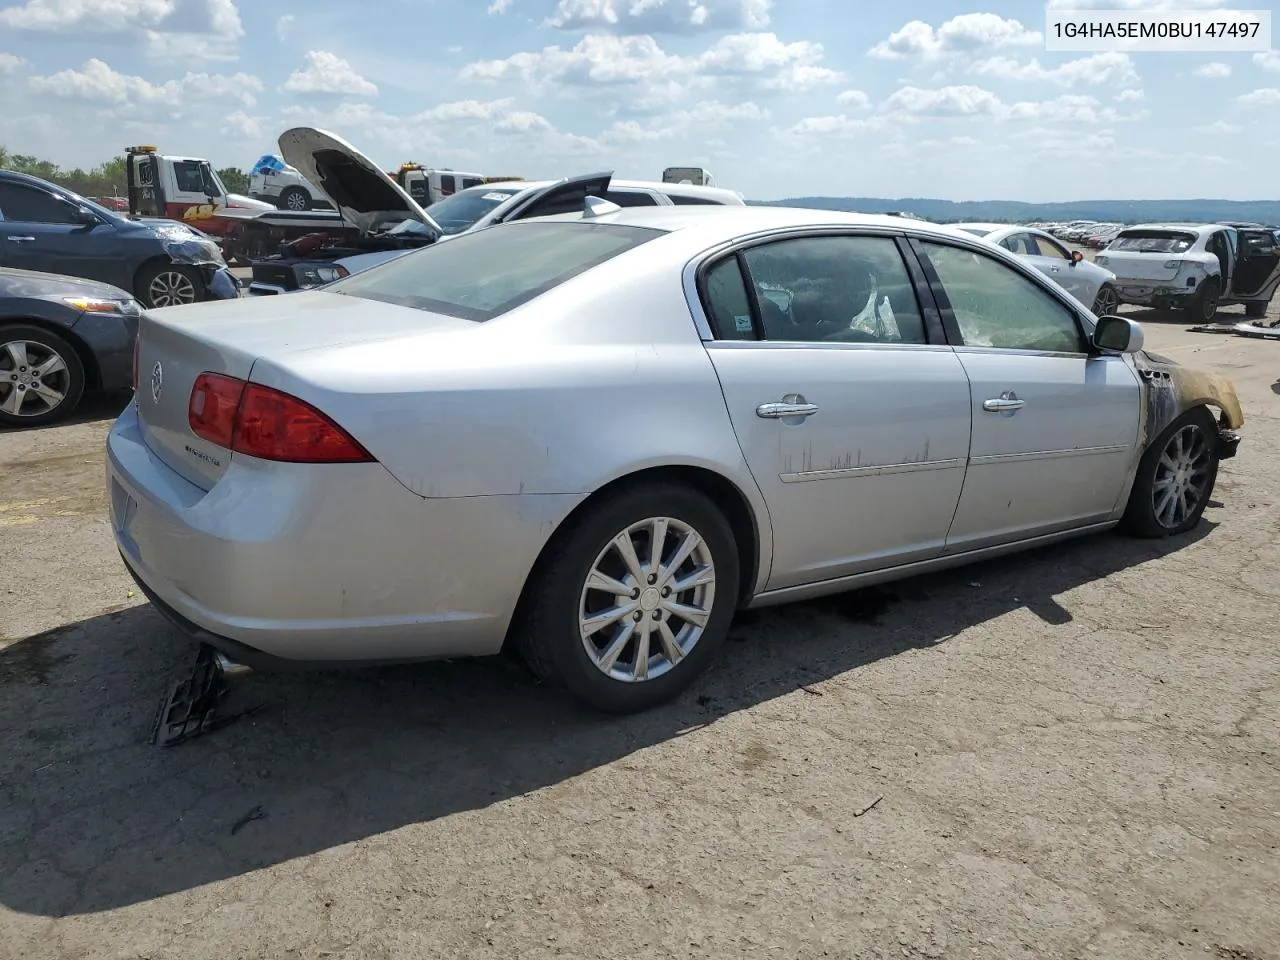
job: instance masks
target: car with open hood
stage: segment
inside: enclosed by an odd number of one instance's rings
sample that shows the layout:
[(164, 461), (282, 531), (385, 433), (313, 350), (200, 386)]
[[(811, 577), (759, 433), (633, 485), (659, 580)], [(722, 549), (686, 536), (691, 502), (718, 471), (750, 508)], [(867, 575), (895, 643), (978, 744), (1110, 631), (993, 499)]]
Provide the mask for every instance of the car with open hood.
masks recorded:
[(625, 207), (700, 204), (744, 206), (742, 195), (733, 190), (695, 185), (613, 179), (611, 171), (551, 181), (510, 181), (486, 184), (462, 190), (424, 209), (373, 161), (339, 136), (316, 128), (300, 127), (285, 131), (279, 139), (282, 158), (333, 199), (344, 221), (358, 229), (356, 240), (333, 242), (320, 235), (285, 244), (278, 255), (255, 261), (248, 293), (254, 296), (287, 293), (319, 286), (440, 240), (492, 224), (549, 215), (580, 209), (586, 196), (597, 196)]
[(218, 244), (200, 231), (174, 220), (123, 216), (59, 186), (25, 174), (0, 169), (0, 266), (83, 278), (113, 285), (131, 293), (148, 308), (239, 297), (239, 282), (229, 270)]
[(136, 394), (107, 437), (106, 500), (122, 560), (156, 607), (180, 629), (246, 666), (424, 660), (520, 651), (538, 674), (603, 711), (641, 711), (678, 694), (715, 660), (737, 609), (793, 601), (935, 570), (1121, 525), (1139, 537), (1173, 537), (1194, 529), (1212, 498), (1220, 461), (1235, 454), (1244, 415), (1230, 382), (1145, 352), (1141, 325), (1120, 316), (1097, 317), (1021, 257), (964, 232), (905, 218), (759, 206), (622, 208), (592, 195), (580, 211), (474, 229), (313, 291), (144, 313), (139, 326)]

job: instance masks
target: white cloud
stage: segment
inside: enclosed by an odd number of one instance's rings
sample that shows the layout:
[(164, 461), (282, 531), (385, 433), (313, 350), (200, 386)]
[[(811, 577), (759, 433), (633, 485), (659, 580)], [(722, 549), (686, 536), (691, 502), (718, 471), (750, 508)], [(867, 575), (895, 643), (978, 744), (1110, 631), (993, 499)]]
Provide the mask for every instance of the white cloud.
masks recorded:
[[(547, 21), (548, 25), (570, 30), (608, 30), (627, 34), (656, 33), (685, 33), (722, 30), (762, 30), (770, 25), (769, 12), (774, 0), (559, 0), (554, 13)], [(495, 0), (494, 6), (511, 1)]]
[(1228, 64), (1217, 62), (1211, 62), (1197, 67), (1193, 72), (1194, 76), (1202, 78), (1225, 78), (1231, 76), (1232, 70)]
[(1026, 27), (1016, 19), (1007, 19), (992, 13), (971, 13), (954, 17), (935, 29), (927, 23), (919, 20), (911, 21), (869, 50), (868, 55), (875, 58), (895, 60), (914, 59), (933, 60), (949, 56), (1012, 47), (1036, 45), (1043, 41), (1043, 34)]
[(220, 132), (221, 136), (230, 140), (261, 140), (265, 138), (263, 125), (264, 117), (258, 116), (252, 116), (242, 110), (238, 110), (224, 116)]
[(1227, 5), (1233, 0), (1048, 0), (1048, 9), (1065, 9), (1069, 10), (1100, 9), (1166, 11), (1175, 10), (1203, 10), (1220, 8)]
[(844, 114), (804, 117), (782, 133), (787, 137), (836, 138), (853, 136), (862, 133), (884, 130), (889, 122), (883, 117), (852, 118)]
[(969, 67), (969, 71), (980, 75), (1019, 80), (1042, 80), (1069, 87), (1080, 85), (1132, 85), (1140, 81), (1132, 58), (1126, 54), (1117, 52), (1103, 52), (1097, 54), (1069, 61), (1052, 68), (1046, 68), (1034, 59), (1024, 64), (1008, 57), (995, 57), (974, 62)]
[(1272, 106), (1280, 104), (1280, 89), (1272, 88), (1261, 88), (1240, 96), (1237, 99), (1240, 104), (1248, 107), (1265, 106)]
[(1195, 132), (1210, 135), (1233, 135), (1241, 133), (1243, 129), (1242, 127), (1219, 120), (1211, 124), (1200, 126), (1194, 128)]
[(291, 34), (296, 26), (296, 15), (292, 14), (284, 14), (277, 19), (275, 29), (278, 38), (282, 40)]
[(737, 104), (727, 104), (717, 101), (700, 101), (692, 107), (664, 113), (647, 125), (632, 120), (616, 122), (598, 138), (605, 143), (628, 143), (671, 139), (692, 134), (702, 138), (707, 132), (725, 130), (741, 124), (768, 120), (770, 111), (750, 101)]
[(58, 34), (67, 37), (105, 35), (143, 41), (150, 57), (183, 62), (192, 59), (235, 59), (238, 41), (245, 35), (235, 0), (28, 0), (22, 4), (0, 10), (0, 28)]
[(282, 86), (282, 90), (293, 93), (362, 96), (376, 95), (378, 91), (376, 85), (359, 75), (346, 60), (330, 52), (313, 50), (307, 52), (305, 66), (293, 72)]
[(870, 107), (870, 99), (866, 93), (860, 90), (847, 90), (839, 94), (836, 99), (837, 103), (847, 106), (863, 109)]
[(1119, 92), (1114, 99), (1120, 102), (1135, 102), (1145, 100), (1145, 91), (1141, 89), (1126, 89)]
[(893, 93), (881, 107), (889, 112), (936, 117), (967, 116), (986, 114), (995, 114), (1001, 106), (1000, 100), (994, 93), (972, 85), (961, 85), (932, 89), (925, 89), (913, 86), (906, 86)]
[(0, 76), (17, 72), (25, 62), (22, 58), (16, 55), (8, 53), (0, 52)]
[(153, 104), (177, 104), (190, 99), (237, 101), (251, 107), (256, 101), (254, 93), (263, 91), (263, 83), (258, 77), (243, 73), (231, 75), (188, 73), (182, 78), (154, 84), (141, 77), (119, 73), (97, 58), (85, 62), (79, 70), (69, 69), (46, 76), (35, 76), (30, 79), (30, 86), (34, 91), (63, 99), (124, 105)]
[(538, 51), (522, 52), (500, 60), (477, 61), (464, 67), (460, 75), (463, 80), (517, 80), (529, 84), (553, 83), (565, 86), (622, 85), (637, 87), (649, 95), (642, 103), (668, 103), (692, 87), (703, 87), (726, 80), (749, 82), (767, 90), (803, 91), (841, 81), (840, 73), (820, 65), (824, 53), (821, 45), (804, 41), (785, 43), (770, 32), (727, 35), (699, 55), (687, 56), (666, 53), (652, 36), (619, 36), (608, 34), (588, 34), (569, 50), (556, 45)]
[(506, 12), (512, 6), (513, 0), (494, 0), (487, 8), (488, 15), (500, 15)]
[(1253, 55), (1253, 62), (1260, 67), (1266, 70), (1275, 71), (1280, 71), (1280, 51), (1273, 49), (1266, 52), (1260, 52)]

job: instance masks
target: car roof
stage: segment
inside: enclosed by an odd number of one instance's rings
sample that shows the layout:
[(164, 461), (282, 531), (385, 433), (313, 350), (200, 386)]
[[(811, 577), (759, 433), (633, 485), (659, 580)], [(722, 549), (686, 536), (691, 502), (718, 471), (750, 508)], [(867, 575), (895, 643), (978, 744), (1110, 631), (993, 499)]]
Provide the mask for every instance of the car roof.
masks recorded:
[(1204, 224), (1169, 222), (1153, 223), (1135, 224), (1124, 227), (1122, 232), (1159, 230), (1164, 231), (1188, 232), (1197, 234), (1225, 228), (1220, 224)]
[[(612, 177), (609, 188), (653, 190), (669, 195), (704, 197), (710, 199), (716, 198), (741, 197), (736, 192), (727, 188), (688, 184), (675, 184), (658, 181), (631, 180)], [(539, 181), (505, 181), (483, 184), (467, 188), (467, 192), (480, 192), (499, 189), (520, 191), (527, 190), (538, 190), (564, 182), (559, 180), (543, 180)]]
[(978, 229), (990, 232), (1006, 229), (1033, 229), (1009, 224), (1001, 224), (982, 222), (964, 222), (960, 223), (948, 224), (954, 228), (964, 230)]

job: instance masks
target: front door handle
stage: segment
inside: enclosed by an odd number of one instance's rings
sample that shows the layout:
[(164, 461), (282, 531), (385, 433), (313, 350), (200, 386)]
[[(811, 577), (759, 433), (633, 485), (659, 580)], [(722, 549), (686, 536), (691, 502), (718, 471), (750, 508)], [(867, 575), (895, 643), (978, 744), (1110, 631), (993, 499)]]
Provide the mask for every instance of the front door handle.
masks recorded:
[(760, 404), (756, 409), (756, 415), (761, 418), (770, 419), (806, 418), (818, 412), (818, 405), (808, 402), (801, 394), (786, 394), (780, 402), (772, 402)]
[(8, 239), (12, 242), (19, 243), (35, 241), (35, 236), (9, 236)]
[(1002, 393), (999, 398), (988, 399), (983, 402), (983, 409), (988, 412), (1003, 413), (1010, 413), (1022, 409), (1025, 405), (1025, 401), (1018, 398), (1015, 392), (1010, 390)]

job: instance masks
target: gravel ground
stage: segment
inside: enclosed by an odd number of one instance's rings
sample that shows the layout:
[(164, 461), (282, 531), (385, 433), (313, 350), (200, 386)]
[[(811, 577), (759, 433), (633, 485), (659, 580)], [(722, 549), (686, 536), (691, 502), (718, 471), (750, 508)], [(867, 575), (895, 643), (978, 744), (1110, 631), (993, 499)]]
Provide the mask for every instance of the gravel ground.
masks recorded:
[(741, 617), (715, 669), (682, 701), (641, 717), (602, 720), (582, 713), (499, 660), (336, 674), (254, 675), (236, 683), (233, 702), (262, 710), (221, 731), (167, 751), (145, 744), (156, 701), (194, 653), (134, 592), (111, 543), (103, 494), (102, 440), (118, 404), (96, 403), (77, 424), (0, 436), (0, 948), (4, 958), (605, 957), (754, 957), (1227, 958), (1280, 958), (1280, 669), (1275, 626), (1280, 605), (1279, 343), (1199, 334), (1140, 312), (1155, 350), (1235, 378), (1247, 416), (1240, 456), (1223, 467), (1215, 502), (1194, 534), (1160, 545), (1105, 535), (944, 575)]

